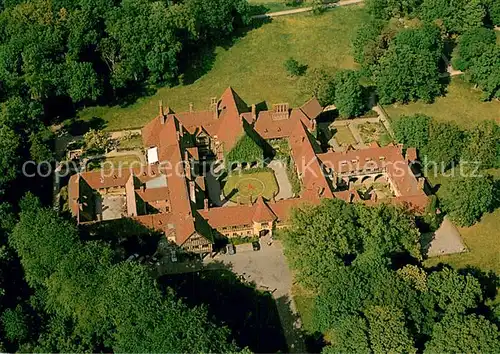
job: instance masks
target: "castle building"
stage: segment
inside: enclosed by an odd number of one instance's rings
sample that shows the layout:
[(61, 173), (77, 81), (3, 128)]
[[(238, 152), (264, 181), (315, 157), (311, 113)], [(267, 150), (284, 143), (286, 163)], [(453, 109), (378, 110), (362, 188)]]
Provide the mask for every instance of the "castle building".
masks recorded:
[[(316, 151), (314, 134), (318, 118), (324, 109), (314, 97), (299, 108), (290, 108), (286, 103), (274, 105), (272, 109), (258, 112), (255, 105), (249, 106), (229, 87), (219, 99), (212, 98), (208, 111), (194, 111), (191, 104), (188, 112), (176, 113), (160, 104), (158, 116), (142, 128), (142, 137), (148, 164), (130, 169), (120, 169), (107, 174), (102, 171), (84, 172), (71, 176), (68, 187), (70, 208), (78, 223), (82, 224), (128, 217), (147, 227), (163, 232), (168, 240), (190, 252), (204, 254), (212, 252), (215, 237), (238, 237), (272, 235), (273, 231), (287, 226), (291, 210), (305, 203), (319, 204), (322, 198), (339, 198), (349, 202), (379, 203), (377, 194), (368, 192), (363, 195), (349, 187), (356, 181), (382, 181), (389, 186), (392, 195), (384, 201), (394, 204), (403, 205), (422, 213), (429, 200), (423, 190), (423, 180), (416, 179), (408, 164), (417, 157), (415, 149), (408, 149), (404, 158), (402, 146), (391, 145), (382, 147), (375, 143), (365, 149), (355, 150), (351, 148), (344, 152)], [(259, 197), (245, 205), (210, 207), (204, 177), (194, 168), (199, 161), (208, 158), (220, 163), (245, 132), (245, 124), (264, 140), (287, 139), (293, 164), (302, 186), (300, 196), (276, 201)], [(109, 208), (102, 208), (103, 201)]]

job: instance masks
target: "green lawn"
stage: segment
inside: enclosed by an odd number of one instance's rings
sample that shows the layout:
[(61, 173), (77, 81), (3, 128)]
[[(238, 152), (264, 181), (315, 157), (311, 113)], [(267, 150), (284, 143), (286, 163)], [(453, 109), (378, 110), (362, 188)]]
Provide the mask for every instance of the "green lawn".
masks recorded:
[(94, 170), (116, 168), (122, 168), (137, 167), (141, 166), (142, 162), (141, 158), (138, 155), (132, 154), (129, 155), (117, 156), (98, 159), (94, 159), (88, 162), (87, 168), (90, 170)]
[(443, 121), (454, 121), (462, 127), (467, 128), (473, 127), (477, 123), (482, 120), (489, 119), (495, 119), (500, 122), (500, 101), (481, 102), (481, 92), (475, 89), (469, 84), (465, 82), (460, 78), (453, 78), (448, 88), (448, 92), (445, 97), (441, 97), (437, 98), (435, 103), (431, 104), (427, 104), (419, 102), (407, 104), (408, 105), (397, 104), (384, 107), (391, 118), (396, 119), (402, 115), (410, 115), (418, 113), (422, 113)]
[(279, 190), (276, 179), (273, 172), (269, 171), (262, 171), (264, 172), (246, 173), (242, 174), (236, 173), (228, 176), (223, 188), (223, 192), (225, 196), (230, 198), (230, 201), (244, 203), (250, 203), (250, 197), (254, 202), (257, 197), (261, 196), (268, 200), (272, 199), (274, 195), (278, 193)]
[(310, 68), (325, 66), (332, 69), (339, 68), (356, 68), (351, 52), (350, 42), (357, 29), (367, 18), (366, 10), (356, 5), (344, 8), (338, 8), (317, 16), (310, 13), (278, 18), (269, 23), (250, 31), (243, 37), (239, 39), (229, 49), (217, 48), (215, 59), (211, 70), (192, 84), (170, 88), (161, 88), (153, 96), (141, 98), (127, 107), (113, 106), (90, 107), (80, 112), (79, 117), (85, 120), (91, 120), (93, 116), (103, 119), (107, 124), (107, 129), (112, 130), (142, 126), (157, 114), (159, 100), (176, 111), (185, 111), (189, 109), (189, 103), (192, 102), (197, 110), (208, 109), (211, 97), (220, 96), (226, 87), (232, 86), (248, 104), (266, 101), (268, 105), (273, 103), (288, 102), (294, 106), (302, 105), (309, 97), (299, 89), (299, 79), (289, 78), (283, 67), (283, 62), (288, 58), (293, 57)]
[(353, 136), (350, 130), (347, 126), (338, 126), (334, 128), (337, 132), (334, 132), (334, 136), (336, 139), (339, 145), (355, 145), (356, 141)]

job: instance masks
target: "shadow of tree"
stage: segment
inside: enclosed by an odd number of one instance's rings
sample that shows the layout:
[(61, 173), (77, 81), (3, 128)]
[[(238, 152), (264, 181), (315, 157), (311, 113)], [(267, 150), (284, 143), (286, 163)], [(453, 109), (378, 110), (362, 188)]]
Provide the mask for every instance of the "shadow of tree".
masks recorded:
[(85, 121), (80, 119), (72, 119), (66, 126), (66, 128), (71, 135), (76, 136), (83, 135), (91, 129), (99, 130), (104, 129), (107, 125), (106, 121), (99, 117), (92, 117), (89, 121)]
[(271, 294), (267, 292), (258, 291), (254, 284), (244, 283), (241, 277), (232, 272), (230, 267), (221, 263), (208, 265), (198, 271), (180, 274), (168, 274), (158, 278), (158, 283), (166, 291), (168, 287), (175, 289), (178, 295), (190, 306), (206, 305), (210, 316), (219, 324), (226, 326), (230, 329), (234, 340), (241, 347), (247, 347), (253, 352), (261, 353), (278, 352), (287, 352), (288, 350), (277, 306)]

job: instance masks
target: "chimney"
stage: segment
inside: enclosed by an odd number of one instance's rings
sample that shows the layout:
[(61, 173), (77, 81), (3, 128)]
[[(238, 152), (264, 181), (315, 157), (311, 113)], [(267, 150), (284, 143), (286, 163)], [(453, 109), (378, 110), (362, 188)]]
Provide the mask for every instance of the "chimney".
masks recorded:
[(182, 138), (183, 134), (183, 126), (182, 122), (179, 122), (179, 129), (180, 135)]
[(277, 120), (288, 119), (289, 117), (289, 104), (287, 103), (280, 103), (282, 104), (277, 104), (273, 105), (273, 109), (272, 118), (273, 120)]
[(184, 164), (185, 170), (185, 174), (186, 178), (190, 180), (192, 178), (191, 171), (191, 166), (189, 160), (186, 159), (184, 162), (186, 163)]
[(189, 103), (189, 112), (193, 112), (193, 106), (194, 108), (193, 104), (194, 103)]
[(140, 186), (140, 191), (143, 192), (145, 191), (145, 186), (143, 185)]
[(195, 187), (195, 183), (194, 181), (190, 181), (189, 184), (190, 198), (193, 203), (197, 202), (196, 201)]
[(252, 121), (255, 121), (257, 117), (256, 114), (256, 106), (257, 105), (253, 104), (252, 103), (251, 108)]
[(162, 100), (159, 100), (159, 114), (162, 118), (164, 115), (163, 104)]
[(184, 154), (184, 160), (187, 161), (189, 160), (189, 156), (188, 151), (185, 151)]
[(207, 211), (209, 210), (209, 202), (207, 198), (205, 198), (204, 201), (204, 210)]
[(178, 130), (176, 133), (177, 141), (180, 141), (180, 134)]

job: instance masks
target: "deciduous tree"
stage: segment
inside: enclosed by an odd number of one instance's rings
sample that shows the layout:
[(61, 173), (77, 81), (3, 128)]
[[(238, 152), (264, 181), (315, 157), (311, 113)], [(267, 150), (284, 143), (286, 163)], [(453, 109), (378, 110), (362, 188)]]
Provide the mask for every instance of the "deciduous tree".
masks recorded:
[(441, 199), (443, 208), (453, 221), (462, 226), (471, 226), (481, 218), (483, 214), (491, 210), (494, 204), (494, 200), (495, 186), (491, 177), (487, 176), (466, 176), (464, 177), (459, 176), (452, 178), (443, 185), (443, 190)]
[(360, 76), (359, 76), (358, 72), (350, 70), (346, 70), (337, 73), (335, 77), (335, 104), (341, 117), (353, 117), (361, 115), (365, 109), (365, 105), (363, 99), (363, 91), (359, 81)]

